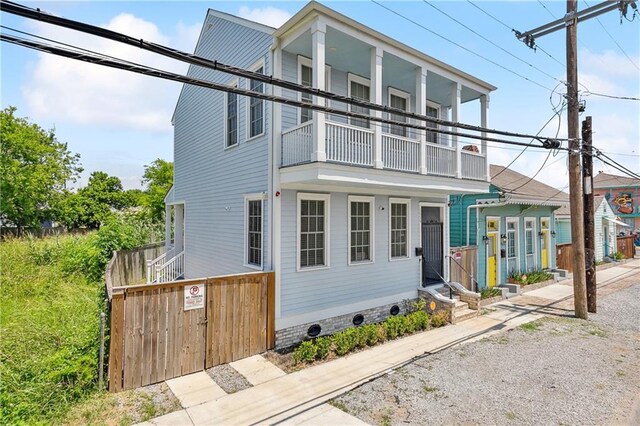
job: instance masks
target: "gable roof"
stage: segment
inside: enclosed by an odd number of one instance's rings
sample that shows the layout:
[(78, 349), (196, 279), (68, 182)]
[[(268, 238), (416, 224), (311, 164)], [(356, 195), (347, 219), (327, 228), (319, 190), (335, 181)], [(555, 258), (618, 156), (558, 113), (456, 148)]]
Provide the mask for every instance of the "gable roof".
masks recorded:
[[(555, 216), (558, 217), (567, 217), (567, 218), (571, 216), (571, 210), (568, 204), (555, 211)], [(594, 196), (594, 200), (593, 207), (594, 213), (598, 210), (603, 201), (606, 202), (605, 197), (600, 195), (598, 196)]]
[(511, 197), (509, 203), (557, 206), (566, 206), (569, 202), (568, 194), (562, 191), (503, 166), (490, 164), (491, 184)]
[(622, 187), (627, 186), (631, 187), (636, 186), (640, 186), (640, 179), (637, 179), (630, 177), (615, 175), (601, 172), (593, 178), (593, 184), (594, 188), (601, 188)]

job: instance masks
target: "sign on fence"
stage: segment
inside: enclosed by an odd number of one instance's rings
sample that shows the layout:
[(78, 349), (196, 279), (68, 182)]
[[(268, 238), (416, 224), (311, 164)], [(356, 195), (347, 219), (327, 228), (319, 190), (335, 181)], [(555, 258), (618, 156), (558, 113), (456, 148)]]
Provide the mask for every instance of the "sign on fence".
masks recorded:
[(194, 285), (189, 285), (184, 287), (184, 311), (203, 308), (205, 307), (205, 284), (196, 284)]

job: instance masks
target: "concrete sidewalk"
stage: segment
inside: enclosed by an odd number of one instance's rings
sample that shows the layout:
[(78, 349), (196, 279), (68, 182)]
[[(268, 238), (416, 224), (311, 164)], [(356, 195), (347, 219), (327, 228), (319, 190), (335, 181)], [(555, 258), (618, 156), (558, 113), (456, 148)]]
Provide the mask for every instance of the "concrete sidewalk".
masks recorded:
[[(286, 375), (276, 375), (271, 379), (236, 393), (222, 396), (212, 393), (210, 400), (152, 420), (151, 424), (194, 425), (227, 424), (239, 425), (250, 424), (272, 424), (282, 422), (286, 424), (320, 424), (328, 422), (331, 414), (340, 415), (323, 404), (334, 397), (423, 355), (440, 351), (453, 346), (483, 338), (540, 318), (546, 314), (573, 315), (572, 311), (566, 308), (558, 310), (553, 304), (572, 298), (571, 281), (566, 280), (490, 306), (485, 310), (485, 314), (458, 324), (431, 330), (396, 340), (341, 358)], [(623, 278), (640, 272), (640, 259), (597, 272), (598, 286), (606, 286)]]

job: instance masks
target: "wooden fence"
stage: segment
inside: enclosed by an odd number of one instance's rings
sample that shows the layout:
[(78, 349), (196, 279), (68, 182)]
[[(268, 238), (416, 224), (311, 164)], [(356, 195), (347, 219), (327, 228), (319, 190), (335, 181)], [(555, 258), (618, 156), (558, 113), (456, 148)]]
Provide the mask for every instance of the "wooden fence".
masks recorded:
[(617, 252), (622, 253), (625, 259), (632, 259), (635, 253), (634, 240), (634, 235), (629, 235), (627, 236), (617, 236)]
[(450, 280), (462, 284), (467, 290), (476, 291), (476, 285), (474, 280), (477, 280), (477, 246), (465, 246), (465, 247), (450, 248)]
[[(113, 288), (111, 307), (111, 334), (109, 364), (109, 390), (115, 392), (144, 386), (206, 369), (219, 364), (226, 363), (262, 352), (275, 347), (275, 276), (273, 272), (247, 274), (178, 281), (159, 284), (148, 284)], [(189, 306), (195, 299), (201, 303)]]
[(105, 275), (105, 280), (108, 297), (111, 298), (113, 288), (145, 283), (147, 270), (147, 260), (152, 260), (164, 253), (166, 249), (165, 242), (159, 242), (150, 244), (130, 250), (124, 250), (114, 251), (111, 259), (106, 268)]
[(556, 268), (566, 270), (571, 273), (573, 272), (573, 247), (571, 243), (565, 244), (556, 244)]

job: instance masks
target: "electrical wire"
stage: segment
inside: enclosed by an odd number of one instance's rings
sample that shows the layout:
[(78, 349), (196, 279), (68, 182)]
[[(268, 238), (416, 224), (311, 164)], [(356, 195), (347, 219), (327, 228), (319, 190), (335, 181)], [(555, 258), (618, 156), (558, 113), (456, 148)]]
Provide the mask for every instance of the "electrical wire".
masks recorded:
[(525, 64), (541, 73), (546, 76), (558, 82), (563, 82), (552, 75), (532, 64), (522, 59), (486, 37), (476, 31), (436, 6), (427, 0), (423, 0), (423, 2), (466, 29), (487, 42), (519, 61)]
[(616, 167), (620, 170), (623, 171), (630, 176), (640, 179), (640, 175), (632, 171), (616, 161), (609, 157), (607, 155), (600, 151), (596, 148), (593, 149), (597, 152), (594, 156), (594, 157), (599, 159), (604, 162), (605, 161), (601, 158), (603, 157), (607, 159), (617, 166)]
[[(118, 32), (72, 20), (47, 14), (35, 9), (6, 0), (0, 0), (2, 11), (64, 27), (115, 41), (195, 65), (201, 66), (234, 75), (299, 92), (322, 97), (332, 100), (414, 119), (433, 123), (447, 127), (453, 127), (505, 136), (524, 138), (536, 138), (534, 136), (492, 129), (444, 120), (405, 111), (317, 89), (280, 79), (224, 64), (215, 60), (211, 60), (192, 54), (187, 53), (161, 45), (134, 38)], [(537, 138), (541, 141), (546, 138)]]
[[(358, 113), (350, 111), (346, 111), (315, 104), (267, 94), (259, 92), (207, 81), (165, 71), (161, 71), (143, 66), (128, 64), (103, 58), (92, 54), (79, 52), (7, 35), (0, 33), (0, 40), (36, 50), (90, 63), (160, 78), (236, 94), (313, 110), (331, 114), (367, 120), (375, 122), (422, 130), (434, 133), (448, 135), (520, 146), (527, 146), (527, 143), (493, 138), (480, 135), (467, 134), (440, 129)], [(537, 148), (544, 148), (542, 145)]]
[(603, 163), (626, 175), (635, 179), (640, 179), (640, 176), (629, 172), (625, 169), (620, 168), (609, 162), (600, 157), (594, 157), (596, 158)]
[(587, 89), (584, 93), (585, 97), (590, 95), (608, 98), (612, 99), (627, 100), (636, 101), (640, 101), (640, 98), (636, 97), (617, 96), (611, 95), (592, 92), (588, 90)]
[(467, 52), (488, 62), (537, 86), (546, 90), (552, 91), (551, 89), (521, 74), (506, 67), (501, 64), (486, 57), (462, 45), (447, 38), (412, 19), (384, 5), (376, 0), (369, 0), (372, 2), (392, 13), (436, 36), (462, 49)]

